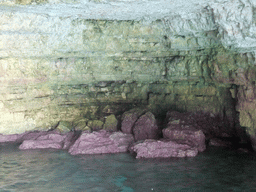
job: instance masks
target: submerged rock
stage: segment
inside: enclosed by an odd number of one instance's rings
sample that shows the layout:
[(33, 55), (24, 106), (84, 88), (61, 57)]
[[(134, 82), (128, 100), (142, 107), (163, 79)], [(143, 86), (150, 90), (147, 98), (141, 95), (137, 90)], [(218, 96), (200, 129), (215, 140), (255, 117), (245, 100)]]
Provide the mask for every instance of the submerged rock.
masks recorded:
[(136, 158), (159, 158), (178, 157), (192, 157), (197, 156), (198, 152), (197, 148), (191, 146), (177, 141), (173, 141), (165, 139), (163, 140), (146, 140), (142, 142), (138, 142), (133, 144), (130, 148), (130, 151), (137, 153)]
[(73, 155), (82, 154), (95, 154), (112, 153), (127, 152), (128, 148), (129, 145), (134, 142), (134, 137), (130, 134), (125, 134), (121, 132), (117, 132), (111, 133), (104, 130), (100, 130), (102, 131), (89, 133), (83, 132), (82, 134), (69, 149), (69, 153)]
[(147, 113), (141, 116), (136, 122), (133, 129), (133, 132), (135, 140), (136, 141), (148, 139), (158, 139), (160, 131), (157, 125), (156, 120), (154, 116), (151, 112), (147, 112)]

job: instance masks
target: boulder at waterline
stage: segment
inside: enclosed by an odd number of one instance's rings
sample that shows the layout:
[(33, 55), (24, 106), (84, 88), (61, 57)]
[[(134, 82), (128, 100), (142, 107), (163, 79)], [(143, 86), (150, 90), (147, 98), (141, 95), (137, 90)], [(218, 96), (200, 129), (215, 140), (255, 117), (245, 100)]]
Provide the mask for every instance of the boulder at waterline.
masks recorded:
[(141, 116), (136, 122), (133, 129), (133, 132), (135, 140), (136, 141), (148, 139), (158, 139), (159, 137), (160, 131), (157, 125), (156, 120), (154, 116), (151, 112), (147, 112), (147, 113)]
[(104, 130), (100, 130), (102, 131), (89, 133), (83, 132), (82, 134), (69, 149), (69, 153), (73, 155), (82, 154), (95, 154), (112, 153), (127, 152), (128, 148), (129, 145), (134, 142), (134, 137), (130, 134), (126, 134), (121, 132), (117, 132), (111, 133)]
[(26, 140), (35, 140), (39, 137), (43, 135), (54, 133), (60, 133), (56, 130), (51, 130), (53, 131), (32, 131), (26, 132), (22, 134), (20, 134), (18, 140), (17, 138), (16, 142), (21, 143)]
[(50, 148), (57, 149), (62, 149), (62, 143), (58, 142), (56, 142), (53, 140), (26, 140), (20, 145), (19, 149), (23, 149), (21, 150), (28, 149), (46, 149)]
[(178, 129), (178, 127), (183, 128), (187, 126), (191, 126), (198, 130), (202, 130), (205, 135), (208, 139), (214, 137), (223, 137), (224, 132), (220, 132), (220, 128), (222, 120), (219, 117), (215, 116), (201, 112), (193, 113), (190, 112), (182, 113), (175, 111), (168, 111), (166, 117), (166, 127)]
[(19, 147), (19, 149), (45, 149), (47, 148), (62, 149), (64, 145), (65, 150), (66, 149), (73, 143), (76, 138), (75, 132), (69, 132), (65, 134), (62, 134), (56, 131), (51, 131), (47, 132), (43, 131), (44, 132), (38, 132), (38, 136), (36, 137), (32, 134), (28, 134), (32, 137), (27, 136), (25, 140), (23, 137), (22, 141), (23, 140), (22, 144)]
[(129, 149), (132, 152), (137, 153), (136, 158), (158, 158), (179, 157), (192, 157), (197, 156), (198, 152), (197, 148), (191, 146), (185, 143), (183, 143), (179, 141), (172, 141), (167, 139), (159, 140), (147, 139), (147, 140), (134, 143)]
[(195, 129), (193, 126), (186, 126), (183, 128), (178, 127), (176, 128), (172, 126), (173, 127), (166, 128), (162, 130), (164, 138), (172, 140), (180, 140), (184, 142), (189, 142), (190, 144), (190, 146), (192, 146), (198, 149), (198, 151), (202, 152), (203, 151), (206, 149), (205, 138), (205, 137), (204, 133), (200, 130)]
[(0, 134), (0, 143), (14, 142), (18, 141), (16, 140), (21, 136), (17, 134), (6, 135)]
[(146, 110), (138, 108), (133, 108), (135, 109), (132, 109), (126, 112), (122, 115), (122, 119), (121, 128), (122, 132), (125, 133), (132, 134), (133, 132), (133, 128), (135, 123), (139, 118), (140, 116), (146, 112)]

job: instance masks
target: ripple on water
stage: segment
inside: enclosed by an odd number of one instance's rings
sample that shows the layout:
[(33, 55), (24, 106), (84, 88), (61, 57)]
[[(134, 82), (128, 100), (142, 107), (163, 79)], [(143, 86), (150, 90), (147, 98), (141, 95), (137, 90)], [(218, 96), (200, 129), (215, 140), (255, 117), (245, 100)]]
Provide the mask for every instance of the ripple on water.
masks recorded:
[(256, 159), (255, 155), (241, 153), (221, 148), (211, 148), (195, 157), (182, 159), (177, 158), (159, 159), (136, 159), (132, 156), (125, 153), (120, 154), (88, 155), (72, 156), (65, 151), (49, 150), (39, 150), (19, 151), (16, 145), (0, 145), (0, 192), (8, 191), (27, 192), (63, 191), (67, 192), (96, 191), (112, 192), (119, 191), (127, 192), (134, 191), (213, 191), (255, 191), (256, 187)]

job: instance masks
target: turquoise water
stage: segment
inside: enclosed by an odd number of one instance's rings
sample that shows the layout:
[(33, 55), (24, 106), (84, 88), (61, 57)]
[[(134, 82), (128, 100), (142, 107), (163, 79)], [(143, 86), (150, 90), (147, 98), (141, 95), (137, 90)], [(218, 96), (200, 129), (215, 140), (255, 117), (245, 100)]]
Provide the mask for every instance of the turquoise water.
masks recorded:
[(221, 148), (210, 148), (206, 151), (193, 158), (180, 159), (176, 158), (162, 159), (136, 159), (129, 154), (124, 153), (120, 154), (94, 155), (71, 156), (66, 151), (52, 150), (40, 150), (20, 151), (17, 145), (0, 145), (0, 192), (24, 192), (60, 192), (80, 192), (84, 191), (93, 192), (129, 192), (136, 191), (140, 192), (155, 191), (159, 192), (170, 191), (235, 191), (256, 191), (256, 156), (252, 154), (247, 154)]

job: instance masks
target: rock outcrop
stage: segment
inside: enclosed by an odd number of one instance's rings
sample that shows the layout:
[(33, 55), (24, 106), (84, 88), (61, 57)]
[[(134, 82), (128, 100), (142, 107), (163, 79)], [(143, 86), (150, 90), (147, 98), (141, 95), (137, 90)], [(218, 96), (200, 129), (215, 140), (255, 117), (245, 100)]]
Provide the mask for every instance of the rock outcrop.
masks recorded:
[(128, 111), (124, 112), (124, 114), (122, 116), (121, 129), (123, 133), (125, 133), (132, 134), (133, 132), (133, 128), (135, 124), (135, 123), (139, 118), (139, 117), (145, 113), (146, 113), (145, 109), (133, 108), (135, 109), (132, 109)]
[(127, 152), (128, 150), (128, 146), (134, 142), (134, 137), (130, 134), (126, 134), (119, 132), (111, 133), (104, 131), (106, 130), (101, 130), (103, 131), (88, 133), (82, 133), (82, 134), (70, 148), (69, 153), (73, 155), (82, 154), (95, 154), (114, 153)]
[(177, 157), (193, 157), (197, 155), (198, 154), (198, 150), (185, 143), (177, 142), (170, 140), (146, 140), (142, 142), (138, 142), (134, 144), (130, 147), (130, 151), (136, 153), (136, 158), (158, 158)]
[(205, 137), (204, 133), (200, 130), (198, 130), (193, 127), (190, 127), (188, 126), (182, 129), (165, 128), (163, 131), (163, 137), (167, 139), (174, 140), (179, 140), (184, 142), (188, 142), (188, 143), (199, 151), (201, 152), (205, 150), (206, 148), (206, 144)]
[(67, 149), (74, 141), (74, 132), (68, 132), (70, 133), (61, 134), (60, 132), (54, 131), (46, 132), (42, 131), (44, 132), (37, 132), (36, 134), (32, 132), (25, 135), (26, 136), (19, 139), (22, 140), (23, 140), (19, 148), (23, 150), (28, 149), (46, 149), (50, 148), (57, 149)]
[[(2, 140), (14, 141), (17, 134), (21, 134), (33, 130), (48, 130), (60, 123), (65, 133), (76, 128), (72, 123), (78, 117), (84, 117), (88, 119), (76, 126), (78, 130), (99, 130), (103, 128), (116, 130), (116, 120), (110, 118), (105, 122), (103, 117), (113, 115), (117, 116), (134, 107), (145, 107), (158, 117), (170, 109), (186, 112), (208, 114), (219, 119), (219, 123), (210, 130), (208, 125), (199, 125), (208, 139), (211, 134), (217, 137), (238, 137), (243, 141), (249, 140), (256, 150), (256, 137), (255, 88), (256, 74), (255, 61), (256, 39), (255, 33), (256, 25), (255, 1), (247, 0), (209, 0), (185, 1), (175, 0), (167, 4), (165, 0), (153, 1), (146, 0), (136, 1), (131, 0), (119, 1), (106, 0), (102, 1), (79, 0), (75, 2), (63, 0), (38, 0), (0, 0), (0, 77), (1, 84), (0, 105), (0, 133), (7, 135), (14, 134), (8, 137), (1, 136)], [(133, 122), (129, 125), (123, 121), (122, 130), (126, 133), (131, 133)], [(70, 122), (66, 126), (63, 122)]]
[(151, 112), (147, 112), (138, 119), (135, 123), (133, 129), (133, 133), (135, 140), (136, 141), (148, 139), (158, 139), (160, 134), (160, 131), (157, 125), (155, 117)]

